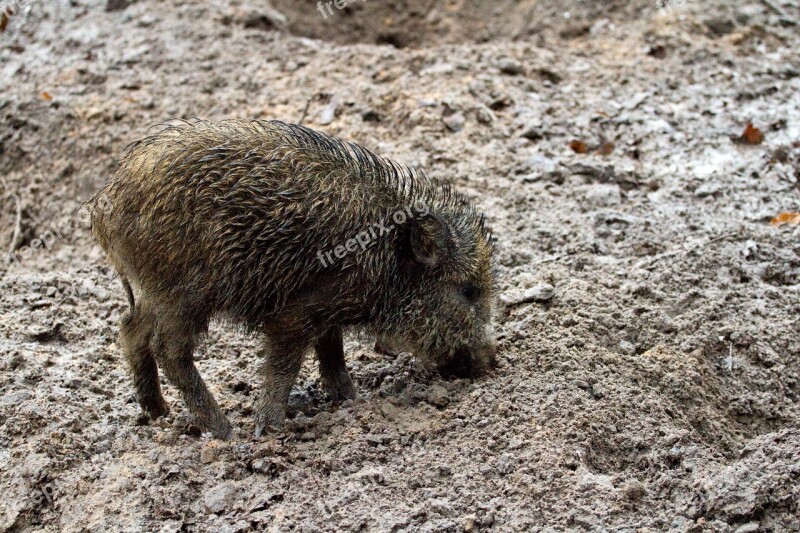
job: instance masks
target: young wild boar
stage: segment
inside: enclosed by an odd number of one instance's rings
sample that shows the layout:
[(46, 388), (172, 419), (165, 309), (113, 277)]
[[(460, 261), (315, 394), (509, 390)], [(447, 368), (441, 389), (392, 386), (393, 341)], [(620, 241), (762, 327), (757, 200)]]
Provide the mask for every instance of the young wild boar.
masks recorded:
[(114, 209), (93, 211), (92, 231), (117, 271), (126, 290), (130, 308), (121, 321), (121, 343), (130, 365), (139, 404), (153, 419), (169, 411), (159, 387), (158, 366), (180, 392), (190, 411), (218, 438), (230, 438), (233, 429), (199, 375), (193, 361), (193, 348), (215, 315), (262, 333), (267, 346), (262, 388), (256, 406), (256, 434), (283, 424), (288, 396), (308, 349), (315, 348), (324, 389), (335, 403), (357, 396), (345, 364), (342, 337), (345, 328), (375, 335), (393, 347), (412, 351), (423, 368), (462, 375), (479, 375), (495, 362), (491, 322), (494, 281), (492, 239), (481, 217), (464, 197), (445, 183), (384, 159), (361, 147), (297, 125), (263, 121), (230, 120), (219, 122), (196, 121), (169, 127), (130, 146), (114, 175), (95, 197), (105, 196)]

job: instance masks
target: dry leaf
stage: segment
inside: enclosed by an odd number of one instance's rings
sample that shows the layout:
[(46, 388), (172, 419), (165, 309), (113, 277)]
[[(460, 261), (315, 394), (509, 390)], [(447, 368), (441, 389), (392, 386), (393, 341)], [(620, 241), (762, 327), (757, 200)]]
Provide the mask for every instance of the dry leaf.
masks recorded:
[(742, 140), (747, 143), (753, 145), (761, 144), (763, 142), (764, 138), (763, 134), (758, 128), (754, 127), (752, 123), (748, 123), (741, 137)]
[(602, 143), (597, 151), (598, 154), (606, 156), (611, 154), (615, 148), (615, 143), (610, 141)]
[(579, 140), (575, 140), (570, 142), (568, 146), (576, 153), (581, 154), (586, 154), (588, 151), (588, 147), (585, 142)]
[(779, 226), (784, 224), (799, 225), (800, 223), (800, 213), (790, 213), (782, 213), (777, 216), (770, 221), (771, 225), (775, 226)]
[(6, 30), (9, 20), (8, 14), (4, 12), (0, 14), (0, 32), (4, 32)]
[(50, 101), (54, 98), (53, 97), (49, 92), (45, 91), (40, 95), (43, 100)]

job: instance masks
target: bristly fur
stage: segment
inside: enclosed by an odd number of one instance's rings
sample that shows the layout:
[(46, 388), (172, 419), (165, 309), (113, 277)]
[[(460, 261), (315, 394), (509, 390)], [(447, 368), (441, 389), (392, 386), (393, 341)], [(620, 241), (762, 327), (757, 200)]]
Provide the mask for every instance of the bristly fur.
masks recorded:
[[(106, 195), (114, 208), (108, 213), (93, 209), (92, 230), (126, 285), (131, 284), (131, 321), (144, 312), (167, 330), (182, 330), (193, 338), (204, 331), (211, 317), (218, 314), (255, 331), (265, 332), (274, 350), (287, 343), (274, 338), (305, 337), (307, 343), (341, 327), (364, 328), (389, 338), (403, 339), (438, 362), (452, 358), (458, 347), (484, 342), (483, 328), (491, 321), (491, 297), (494, 287), (493, 240), (482, 215), (448, 183), (382, 157), (358, 145), (300, 126), (274, 121), (229, 120), (218, 122), (196, 120), (169, 126), (129, 146), (115, 174), (95, 196)], [(352, 251), (331, 265), (320, 261), (318, 253), (333, 250), (375, 223), (393, 224), (393, 232), (373, 240), (368, 248)], [(461, 309), (448, 291), (450, 287), (473, 287), (479, 298), (474, 309)], [(401, 225), (392, 223), (392, 214), (423, 204), (430, 213)], [(427, 266), (413, 259), (421, 237), (430, 246), (439, 247)], [(149, 347), (160, 326), (151, 325)]]

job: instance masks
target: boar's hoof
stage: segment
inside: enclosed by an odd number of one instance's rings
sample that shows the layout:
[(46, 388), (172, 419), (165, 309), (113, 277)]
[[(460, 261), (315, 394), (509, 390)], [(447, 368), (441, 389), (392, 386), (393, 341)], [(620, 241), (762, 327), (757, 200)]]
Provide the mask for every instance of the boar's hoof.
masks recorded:
[(281, 428), (273, 425), (268, 424), (264, 425), (258, 424), (257, 423), (256, 428), (254, 433), (256, 438), (262, 438), (260, 437), (265, 436), (275, 435), (280, 432)]
[(168, 415), (171, 411), (165, 401), (161, 398), (157, 398), (150, 401), (139, 400), (139, 404), (146, 415), (148, 415), (151, 420), (155, 420), (161, 417)]
[(281, 406), (267, 407), (260, 410), (256, 416), (256, 423), (255, 436), (258, 438), (269, 435), (273, 435), (283, 430), (286, 411), (286, 407), (282, 404)]
[(210, 428), (210, 430), (214, 437), (221, 440), (231, 440), (233, 436), (233, 429), (231, 425), (226, 420), (224, 424), (219, 424), (214, 427)]
[(328, 379), (323, 379), (323, 388), (333, 404), (337, 405), (347, 400), (355, 400), (359, 397), (356, 389), (348, 372), (345, 371), (340, 373), (336, 376)]

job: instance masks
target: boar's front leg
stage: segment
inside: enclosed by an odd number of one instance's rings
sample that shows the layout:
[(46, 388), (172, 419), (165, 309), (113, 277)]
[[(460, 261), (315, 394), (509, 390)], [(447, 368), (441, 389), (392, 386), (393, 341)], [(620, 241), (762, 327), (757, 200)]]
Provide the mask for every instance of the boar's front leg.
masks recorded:
[(270, 429), (281, 429), (285, 419), (288, 399), (291, 389), (297, 379), (305, 355), (309, 347), (309, 342), (300, 336), (294, 337), (272, 331), (268, 332), (269, 342), (269, 347), (262, 370), (264, 382), (256, 407), (256, 424), (255, 435), (259, 437)]
[(357, 393), (347, 368), (344, 356), (342, 332), (341, 327), (334, 327), (320, 337), (315, 344), (315, 350), (319, 363), (319, 369), (323, 387), (333, 403), (337, 404), (349, 399), (356, 399)]

